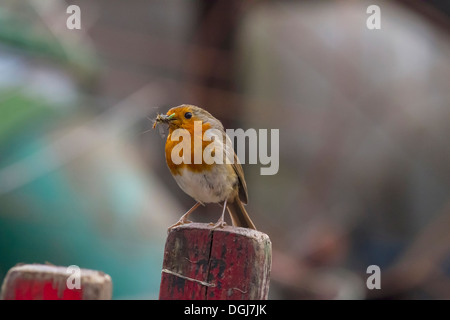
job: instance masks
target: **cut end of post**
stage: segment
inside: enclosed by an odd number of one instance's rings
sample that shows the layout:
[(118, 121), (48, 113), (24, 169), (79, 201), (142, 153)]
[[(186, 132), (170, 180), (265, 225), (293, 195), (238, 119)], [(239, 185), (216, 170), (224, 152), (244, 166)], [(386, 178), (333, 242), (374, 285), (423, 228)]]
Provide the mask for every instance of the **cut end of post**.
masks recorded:
[(209, 224), (199, 223), (191, 223), (171, 229), (166, 242), (159, 298), (164, 299), (225, 300), (229, 299), (240, 300), (256, 300), (267, 299), (269, 288), (271, 261), (271, 242), (267, 234), (255, 230), (228, 226), (214, 229)]
[(65, 267), (49, 265), (35, 264), (22, 264), (14, 267), (9, 270), (4, 280), (1, 290), (0, 299), (5, 300), (108, 300), (112, 298), (112, 282), (110, 276), (100, 271), (85, 269), (81, 269), (76, 266)]

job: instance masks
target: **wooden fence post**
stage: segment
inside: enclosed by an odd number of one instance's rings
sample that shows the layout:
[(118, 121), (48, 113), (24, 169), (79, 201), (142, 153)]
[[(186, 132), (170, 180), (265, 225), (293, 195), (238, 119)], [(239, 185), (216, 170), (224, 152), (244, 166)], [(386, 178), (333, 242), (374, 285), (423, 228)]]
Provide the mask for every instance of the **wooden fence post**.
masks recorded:
[[(24, 264), (15, 266), (8, 271), (3, 283), (0, 298), (4, 300), (109, 300), (112, 296), (112, 284), (110, 276), (102, 272), (88, 269), (80, 269), (38, 264)], [(72, 274), (71, 270), (75, 271)]]
[(227, 226), (223, 228), (212, 229), (209, 224), (197, 223), (190, 223), (171, 230), (166, 241), (160, 289), (159, 299), (182, 299), (205, 300), (227, 299), (240, 300), (250, 300), (267, 299), (268, 295), (271, 264), (271, 243), (269, 237), (264, 233), (250, 229)]

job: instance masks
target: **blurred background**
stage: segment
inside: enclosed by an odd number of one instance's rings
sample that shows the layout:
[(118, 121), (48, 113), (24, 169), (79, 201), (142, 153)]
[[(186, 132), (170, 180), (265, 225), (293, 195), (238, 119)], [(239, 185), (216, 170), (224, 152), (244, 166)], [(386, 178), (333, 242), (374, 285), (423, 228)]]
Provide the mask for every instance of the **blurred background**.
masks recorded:
[[(15, 263), (49, 263), (97, 269), (112, 275), (115, 299), (156, 299), (158, 295), (166, 230), (195, 202), (178, 188), (164, 162), (164, 139), (157, 130), (148, 132), (155, 114), (184, 103), (202, 106), (222, 121), (226, 128), (280, 129), (280, 169), (275, 176), (260, 176), (260, 165), (244, 165), (249, 194), (247, 208), (258, 229), (268, 234), (274, 244), (270, 299), (450, 299), (450, 69), (450, 3), (444, 0), (424, 1), (413, 0), (375, 1), (381, 7), (381, 30), (367, 30), (367, 9), (374, 1), (337, 1), (137, 0), (130, 3), (123, 1), (2, 0), (0, 6), (0, 281)], [(195, 221), (217, 221), (221, 211), (220, 206), (212, 205), (197, 210), (192, 217)], [(66, 25), (68, 5), (77, 4), (81, 10), (81, 30), (68, 30)], [(381, 290), (367, 290), (367, 269), (371, 264), (381, 267)]]

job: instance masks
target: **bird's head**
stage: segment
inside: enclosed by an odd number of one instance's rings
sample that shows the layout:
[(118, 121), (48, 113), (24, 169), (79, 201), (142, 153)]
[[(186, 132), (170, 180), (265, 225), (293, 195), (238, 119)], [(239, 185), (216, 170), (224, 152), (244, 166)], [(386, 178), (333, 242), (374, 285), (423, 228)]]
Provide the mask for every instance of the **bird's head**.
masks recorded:
[(160, 114), (155, 118), (154, 128), (158, 124), (163, 123), (168, 125), (170, 130), (172, 131), (179, 128), (188, 129), (193, 128), (195, 121), (201, 121), (203, 125), (217, 129), (223, 129), (221, 122), (215, 118), (208, 112), (202, 108), (191, 105), (182, 105), (172, 108), (165, 114)]

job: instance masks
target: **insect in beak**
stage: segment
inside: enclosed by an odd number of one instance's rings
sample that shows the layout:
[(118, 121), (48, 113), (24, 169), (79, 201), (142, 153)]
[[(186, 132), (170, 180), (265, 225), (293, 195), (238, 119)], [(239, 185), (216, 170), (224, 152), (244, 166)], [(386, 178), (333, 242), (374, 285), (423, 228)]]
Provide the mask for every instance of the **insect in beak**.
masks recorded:
[(153, 129), (158, 125), (156, 124), (163, 123), (169, 123), (170, 119), (171, 121), (175, 115), (175, 113), (174, 113), (170, 115), (169, 116), (164, 114), (158, 114), (153, 124)]

